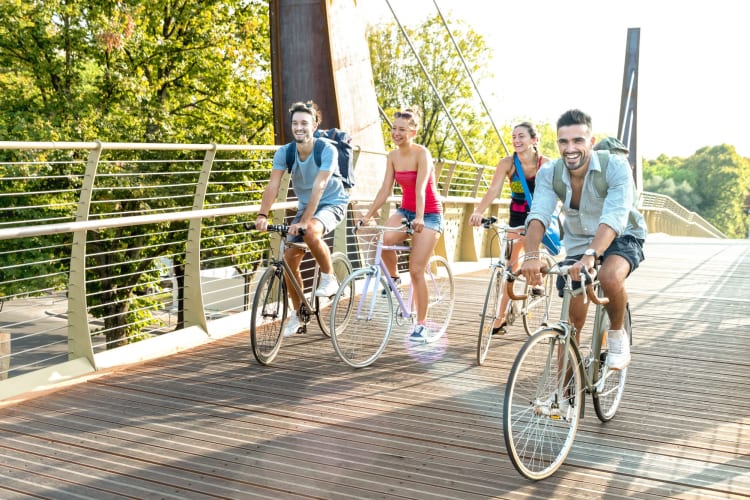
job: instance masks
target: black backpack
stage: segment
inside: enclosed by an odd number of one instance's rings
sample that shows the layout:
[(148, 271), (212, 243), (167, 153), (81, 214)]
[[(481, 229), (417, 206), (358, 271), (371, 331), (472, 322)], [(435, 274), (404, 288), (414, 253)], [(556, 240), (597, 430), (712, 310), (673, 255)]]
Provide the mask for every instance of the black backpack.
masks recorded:
[[(355, 183), (354, 174), (354, 163), (353, 148), (351, 144), (351, 138), (349, 134), (336, 128), (332, 128), (327, 130), (316, 130), (314, 134), (316, 138), (313, 149), (313, 157), (317, 166), (320, 168), (322, 151), (324, 146), (322, 142), (327, 141), (336, 147), (338, 154), (339, 177), (341, 178), (343, 186), (348, 189), (354, 187)], [(294, 147), (295, 143), (291, 143), (286, 146), (286, 163), (288, 172), (291, 172), (295, 161), (295, 152)]]

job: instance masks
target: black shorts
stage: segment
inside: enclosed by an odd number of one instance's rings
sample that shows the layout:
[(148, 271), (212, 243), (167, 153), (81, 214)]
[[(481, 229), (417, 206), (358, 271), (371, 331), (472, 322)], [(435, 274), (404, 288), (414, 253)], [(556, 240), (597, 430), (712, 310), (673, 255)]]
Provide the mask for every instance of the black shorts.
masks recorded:
[[(601, 259), (604, 261), (608, 255), (619, 255), (628, 261), (630, 265), (629, 275), (634, 271), (645, 258), (643, 251), (644, 240), (636, 238), (630, 235), (625, 235), (620, 237), (615, 238), (607, 249), (602, 255)], [(558, 276), (556, 283), (558, 294), (562, 298), (565, 284), (565, 276)], [(569, 256), (562, 262), (567, 265), (575, 263), (583, 257), (583, 253), (578, 255)], [(572, 281), (573, 289), (577, 289), (581, 287), (581, 281)]]
[(528, 214), (528, 211), (519, 211), (509, 210), (509, 219), (508, 226), (513, 227), (524, 226), (525, 224), (526, 218)]

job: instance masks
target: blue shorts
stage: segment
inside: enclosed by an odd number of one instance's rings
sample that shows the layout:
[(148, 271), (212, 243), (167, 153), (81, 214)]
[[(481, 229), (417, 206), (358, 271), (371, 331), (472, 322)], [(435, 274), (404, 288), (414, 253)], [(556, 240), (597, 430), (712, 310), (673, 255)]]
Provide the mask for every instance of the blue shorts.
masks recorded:
[[(628, 276), (634, 271), (645, 258), (643, 251), (644, 240), (628, 235), (624, 235), (614, 239), (610, 245), (601, 256), (603, 262), (608, 255), (618, 255), (627, 260), (630, 265), (630, 269)], [(558, 276), (556, 283), (558, 294), (562, 298), (565, 284), (565, 276)], [(563, 261), (567, 264), (572, 264), (580, 260), (583, 256), (583, 254), (568, 257)], [(573, 289), (578, 289), (581, 285), (580, 281), (572, 281)]]
[[(442, 234), (443, 228), (443, 217), (442, 213), (426, 213), (424, 216), (424, 223), (425, 227), (429, 229), (437, 232)], [(400, 208), (397, 211), (405, 218), (410, 222), (414, 220), (416, 216), (415, 212)]]
[[(329, 205), (327, 206), (319, 207), (313, 217), (322, 223), (324, 230), (323, 235), (327, 234), (334, 230), (345, 217), (346, 209), (346, 205)], [(288, 235), (287, 241), (295, 243), (300, 243), (304, 241), (302, 235)], [(299, 222), (305, 210), (299, 210), (290, 223), (290, 225)]]

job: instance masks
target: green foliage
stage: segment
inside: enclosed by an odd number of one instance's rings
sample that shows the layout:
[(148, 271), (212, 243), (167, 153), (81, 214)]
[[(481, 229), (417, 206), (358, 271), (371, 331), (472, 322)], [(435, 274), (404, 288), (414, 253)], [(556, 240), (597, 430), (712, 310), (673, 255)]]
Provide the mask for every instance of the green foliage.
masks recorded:
[(748, 220), (744, 205), (750, 194), (750, 160), (740, 157), (733, 146), (721, 145), (712, 147), (704, 147), (688, 158), (668, 158), (663, 155), (652, 161), (644, 161), (643, 166), (644, 189), (669, 196), (690, 210), (695, 211), (731, 238), (744, 238), (748, 233)]
[[(273, 143), (268, 3), (261, 0), (200, 1), (144, 0), (105, 1), (49, 0), (42, 2), (7, 0), (0, 2), (0, 140), (29, 141), (84, 141), (184, 143)], [(148, 313), (127, 309), (138, 299), (139, 277), (153, 268), (155, 258), (167, 254), (180, 263), (183, 244), (170, 245), (184, 240), (185, 223), (169, 223), (147, 228), (139, 226), (104, 230), (89, 238), (87, 249), (91, 266), (87, 278), (93, 315), (105, 318), (108, 341), (138, 337), (137, 327), (124, 328), (125, 321)], [(72, 173), (69, 152), (34, 155), (35, 162), (51, 161), (39, 173), (2, 172), (2, 193), (45, 192), (30, 203), (21, 202), (16, 196), (0, 196), (0, 206), (6, 223), (16, 220), (21, 224), (72, 217), (79, 190), (81, 172)], [(95, 211), (133, 215), (178, 210), (195, 178), (181, 184), (164, 177), (153, 189), (133, 185), (132, 177), (98, 176)], [(69, 236), (56, 236), (46, 241), (26, 240), (20, 245), (45, 249), (39, 256), (46, 283), (19, 282), (7, 294), (62, 286), (69, 253)], [(171, 162), (162, 161), (157, 152), (142, 152), (138, 168), (194, 176), (195, 157), (170, 155)], [(243, 193), (244, 186), (253, 185), (253, 169), (247, 169), (243, 180), (223, 189), (246, 195), (245, 202), (258, 198), (258, 193)], [(108, 164), (100, 164), (100, 173), (126, 173), (128, 165), (113, 152)], [(21, 257), (21, 253), (12, 253), (7, 245), (19, 245), (18, 239), (0, 244), (0, 255)], [(243, 249), (247, 243), (238, 235), (235, 242), (223, 240), (224, 248)], [(28, 158), (24, 153), (14, 153), (0, 160), (17, 161)], [(202, 235), (210, 241), (215, 232), (208, 226)], [(54, 155), (64, 155), (66, 163), (53, 163)], [(8, 265), (4, 273), (23, 272)], [(36, 208), (20, 212), (23, 204)], [(121, 248), (111, 248), (114, 240)]]
[[(405, 28), (406, 35), (414, 47), (413, 51), (396, 23), (379, 26), (369, 32), (368, 36), (376, 93), (380, 104), (390, 119), (394, 111), (411, 106), (417, 106), (423, 114), (421, 128), (415, 141), (430, 149), (434, 157), (471, 161), (470, 156), (459, 137), (463, 138), (477, 163), (494, 165), (504, 154), (495, 133), (480, 107), (473, 87), (459, 56), (439, 16), (425, 20), (416, 28)], [(483, 36), (466, 27), (463, 21), (456, 19), (450, 29), (476, 83), (489, 76), (486, 71), (492, 56)], [(387, 145), (390, 141), (389, 125), (384, 122), (384, 135)], [(451, 123), (448, 112), (458, 127), (458, 132)], [(428, 78), (420, 65), (420, 61), (424, 65)]]

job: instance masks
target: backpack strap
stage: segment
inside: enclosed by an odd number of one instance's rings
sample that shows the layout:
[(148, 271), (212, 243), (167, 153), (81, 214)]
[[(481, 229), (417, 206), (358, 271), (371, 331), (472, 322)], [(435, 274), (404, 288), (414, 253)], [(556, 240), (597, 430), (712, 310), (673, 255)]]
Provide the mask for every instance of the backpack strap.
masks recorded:
[[(606, 174), (610, 153), (605, 150), (597, 150), (601, 171), (591, 171), (594, 186), (601, 198), (607, 197), (608, 187), (606, 180)], [(565, 187), (562, 178), (563, 168), (562, 159), (559, 159), (554, 162), (553, 184), (553, 188), (559, 199), (564, 202), (565, 198)]]
[[(297, 144), (293, 142), (289, 143), (285, 146), (286, 150), (286, 162), (287, 170), (290, 174), (296, 159), (296, 153), (295, 144)], [(322, 151), (324, 147), (323, 141), (315, 140), (313, 148), (313, 157), (316, 164), (319, 169), (322, 162)]]

